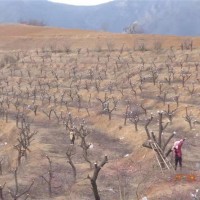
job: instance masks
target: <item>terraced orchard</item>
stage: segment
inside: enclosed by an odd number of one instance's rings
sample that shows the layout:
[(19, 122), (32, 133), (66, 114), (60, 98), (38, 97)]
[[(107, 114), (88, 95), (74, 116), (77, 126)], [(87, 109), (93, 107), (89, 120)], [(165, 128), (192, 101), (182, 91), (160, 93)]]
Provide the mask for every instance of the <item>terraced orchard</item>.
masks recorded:
[[(1, 145), (0, 158), (0, 199), (13, 200), (28, 199), (83, 200), (96, 199), (112, 200), (114, 199), (125, 200), (142, 199), (145, 195), (149, 199), (192, 199), (191, 193), (195, 193), (199, 182), (199, 138), (200, 110), (199, 106), (200, 98), (200, 49), (192, 40), (185, 41), (174, 47), (169, 48), (162, 45), (162, 40), (149, 46), (148, 40), (137, 43), (131, 48), (120, 42), (110, 34), (106, 33), (105, 45), (95, 44), (93, 48), (88, 43), (79, 47), (60, 42), (35, 48), (24, 48), (2, 49), (0, 65), (0, 138)], [(183, 147), (183, 171), (175, 173), (173, 169), (160, 168), (156, 158), (157, 152), (152, 150), (151, 141), (155, 141), (161, 149), (164, 157), (175, 141), (182, 138), (187, 138)], [(169, 154), (168, 159), (174, 165), (173, 155)], [(188, 177), (186, 179), (177, 178), (177, 173), (182, 177)], [(30, 42), (25, 40), (23, 45)], [(187, 179), (193, 175), (194, 179)]]

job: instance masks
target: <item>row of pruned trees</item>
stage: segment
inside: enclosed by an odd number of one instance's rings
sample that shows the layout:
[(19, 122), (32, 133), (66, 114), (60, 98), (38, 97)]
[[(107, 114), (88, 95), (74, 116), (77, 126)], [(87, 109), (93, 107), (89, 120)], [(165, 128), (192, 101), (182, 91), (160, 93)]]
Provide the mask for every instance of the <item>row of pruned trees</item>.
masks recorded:
[[(100, 198), (98, 192), (96, 182), (98, 174), (101, 168), (108, 161), (106, 156), (102, 163), (93, 165), (88, 153), (91, 145), (87, 140), (90, 132), (83, 121), (78, 123), (73, 118), (69, 111), (73, 112), (76, 107), (78, 112), (84, 108), (88, 117), (93, 116), (93, 113), (99, 113), (96, 109), (98, 106), (100, 114), (107, 114), (109, 120), (113, 119), (113, 115), (121, 116), (125, 125), (129, 122), (134, 124), (136, 133), (140, 128), (140, 126), (145, 128), (148, 140), (143, 146), (150, 148), (148, 141), (153, 140), (157, 143), (165, 154), (166, 148), (174, 134), (164, 138), (163, 133), (168, 126), (172, 125), (174, 117), (177, 116), (180, 109), (180, 102), (184, 92), (190, 94), (191, 97), (196, 96), (198, 97), (199, 65), (198, 61), (191, 61), (190, 55), (182, 55), (183, 59), (180, 63), (173, 48), (161, 63), (154, 58), (151, 63), (143, 57), (139, 57), (130, 52), (127, 58), (122, 56), (123, 51), (116, 55), (110, 51), (109, 54), (97, 57), (91, 67), (84, 70), (79, 66), (81, 62), (80, 50), (73, 60), (67, 59), (68, 55), (55, 51), (47, 56), (42, 53), (37, 52), (35, 57), (28, 52), (24, 55), (19, 54), (17, 63), (10, 65), (8, 69), (1, 70), (0, 77), (0, 88), (1, 99), (0, 103), (2, 119), (7, 121), (15, 119), (18, 129), (17, 144), (14, 146), (18, 153), (18, 166), (20, 166), (23, 155), (26, 159), (28, 154), (31, 150), (30, 145), (38, 131), (30, 131), (30, 123), (26, 119), (28, 115), (36, 117), (42, 113), (49, 120), (54, 121), (58, 124), (64, 124), (72, 145), (66, 151), (66, 156), (72, 169), (74, 180), (75, 182), (77, 173), (76, 166), (73, 160), (76, 151), (75, 144), (81, 148), (84, 159), (94, 171), (94, 175), (88, 177), (91, 182), (96, 200)], [(153, 109), (148, 104), (142, 103), (142, 98), (152, 98), (167, 110), (158, 113), (158, 133), (149, 130), (149, 126), (155, 124), (153, 115), (148, 118)], [(52, 187), (53, 173), (51, 156), (46, 156), (49, 166), (47, 176), (41, 175), (42, 179), (48, 184), (49, 196), (52, 196)], [(191, 130), (198, 121), (191, 111), (186, 106), (184, 118)], [(165, 117), (170, 121), (163, 125), (163, 119)], [(147, 93), (152, 87), (154, 91), (154, 94)], [(86, 58), (94, 57), (89, 52)], [(53, 66), (58, 60), (59, 66)], [(16, 196), (18, 192), (11, 193)], [(125, 111), (124, 114), (116, 115)], [(190, 82), (193, 78), (194, 82)], [(196, 75), (193, 75), (194, 70)]]

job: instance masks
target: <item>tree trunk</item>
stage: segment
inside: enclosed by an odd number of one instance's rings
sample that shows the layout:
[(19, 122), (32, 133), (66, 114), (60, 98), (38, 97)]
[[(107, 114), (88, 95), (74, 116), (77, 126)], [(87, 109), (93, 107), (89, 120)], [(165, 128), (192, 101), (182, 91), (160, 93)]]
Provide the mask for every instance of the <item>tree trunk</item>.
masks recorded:
[(92, 188), (95, 198), (95, 200), (100, 200), (100, 195), (99, 197), (97, 186), (96, 181), (95, 181), (91, 179)]

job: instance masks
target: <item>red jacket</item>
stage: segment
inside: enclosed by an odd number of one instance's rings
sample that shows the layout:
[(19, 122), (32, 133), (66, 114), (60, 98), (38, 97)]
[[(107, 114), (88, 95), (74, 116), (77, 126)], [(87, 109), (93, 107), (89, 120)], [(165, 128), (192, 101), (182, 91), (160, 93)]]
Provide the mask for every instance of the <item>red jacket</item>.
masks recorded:
[(184, 141), (182, 138), (177, 145), (177, 146), (174, 147), (175, 156), (181, 157), (182, 155), (181, 147), (182, 147)]

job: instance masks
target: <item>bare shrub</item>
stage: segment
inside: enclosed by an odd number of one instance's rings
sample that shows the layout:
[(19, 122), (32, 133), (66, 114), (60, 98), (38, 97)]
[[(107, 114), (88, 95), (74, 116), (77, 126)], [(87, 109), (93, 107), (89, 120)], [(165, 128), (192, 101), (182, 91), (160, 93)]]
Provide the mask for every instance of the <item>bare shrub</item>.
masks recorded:
[(162, 42), (158, 40), (155, 40), (153, 45), (153, 49), (157, 52), (155, 53), (160, 53), (162, 49)]
[(137, 51), (143, 51), (141, 52), (147, 51), (147, 46), (146, 48), (145, 40), (143, 39), (137, 39), (139, 40), (135, 40), (134, 43), (134, 50)]
[(108, 51), (111, 51), (109, 52), (114, 51), (114, 49), (115, 45), (113, 41), (107, 41), (106, 46), (107, 44)]
[(193, 48), (193, 43), (192, 39), (186, 39), (182, 41), (181, 46), (181, 50), (191, 50), (192, 52)]
[(20, 20), (19, 23), (22, 24), (36, 26), (46, 26), (46, 25), (43, 21), (35, 19), (31, 19), (27, 21), (25, 20)]

